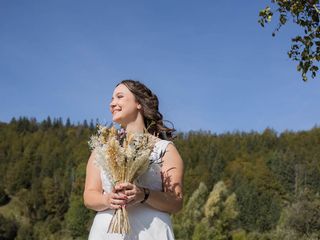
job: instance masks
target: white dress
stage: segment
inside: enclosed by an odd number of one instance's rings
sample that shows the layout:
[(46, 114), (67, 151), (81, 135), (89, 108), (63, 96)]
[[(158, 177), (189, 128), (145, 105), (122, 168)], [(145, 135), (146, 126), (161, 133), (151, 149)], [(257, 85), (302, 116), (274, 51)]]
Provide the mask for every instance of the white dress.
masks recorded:
[[(133, 206), (127, 208), (131, 230), (129, 235), (113, 234), (107, 233), (108, 227), (114, 212), (114, 210), (108, 210), (97, 212), (92, 225), (89, 236), (89, 240), (164, 240), (174, 240), (174, 236), (172, 226), (170, 215), (168, 213), (157, 210), (144, 203), (138, 203)], [(139, 186), (148, 188), (152, 190), (162, 191), (161, 164), (161, 153), (165, 151), (170, 141), (161, 140), (156, 143), (153, 151), (150, 157), (154, 162), (150, 166), (149, 170), (137, 179), (137, 183)], [(112, 186), (107, 174), (103, 171), (101, 171), (101, 178), (104, 192), (111, 192)]]

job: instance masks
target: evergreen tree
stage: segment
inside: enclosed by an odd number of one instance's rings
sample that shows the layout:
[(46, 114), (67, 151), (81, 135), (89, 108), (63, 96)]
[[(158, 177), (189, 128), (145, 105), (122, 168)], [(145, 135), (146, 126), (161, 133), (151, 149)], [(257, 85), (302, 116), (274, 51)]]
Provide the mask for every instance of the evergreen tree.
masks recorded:
[(300, 195), (295, 202), (283, 209), (278, 225), (278, 229), (282, 235), (292, 235), (292, 232), (296, 233), (294, 235), (302, 238), (300, 239), (312, 236), (320, 236), (320, 197), (311, 193), (307, 188)]
[(189, 199), (185, 207), (183, 212), (182, 217), (177, 223), (175, 226), (176, 228), (175, 230), (177, 233), (176, 239), (188, 239), (193, 234), (194, 228), (199, 221), (203, 218), (204, 214), (204, 210), (203, 210), (206, 199), (208, 194), (208, 190), (206, 186), (203, 182), (200, 182), (199, 186), (193, 193)]
[(224, 240), (228, 240), (231, 236), (231, 232), (233, 229), (233, 224), (239, 213), (237, 208), (237, 202), (235, 193), (230, 194), (224, 182), (220, 181), (215, 184), (213, 189), (210, 194), (204, 206), (204, 216), (205, 216), (196, 228), (192, 239), (199, 239), (203, 234), (199, 232), (204, 228), (207, 228), (207, 233), (206, 237), (214, 237), (211, 239)]
[(72, 237), (77, 238), (75, 237), (83, 236), (88, 234), (88, 230), (87, 230), (90, 220), (91, 215), (90, 214), (89, 210), (86, 209), (83, 204), (82, 199), (81, 197), (75, 195), (71, 197), (70, 204), (68, 211), (65, 216), (68, 230), (71, 232)]
[[(227, 239), (245, 237), (249, 240), (315, 239), (318, 234), (318, 196), (320, 192), (320, 173), (318, 160), (320, 156), (320, 128), (316, 127), (308, 131), (294, 132), (288, 131), (278, 134), (271, 129), (267, 129), (263, 132), (232, 132), (218, 135), (203, 131), (184, 133), (179, 133), (175, 143), (185, 163), (184, 192), (184, 209), (173, 217), (175, 236), (179, 239)], [(54, 125), (49, 117), (39, 124), (35, 119), (22, 118), (7, 123), (0, 123), (0, 197), (9, 197), (0, 208), (0, 214), (6, 217), (17, 216), (17, 239), (61, 239), (75, 238), (85, 239), (94, 213), (83, 206), (82, 199), (86, 165), (90, 153), (87, 142), (93, 130), (82, 125), (77, 126), (63, 127), (61, 119), (54, 120)], [(305, 198), (301, 198), (306, 188), (309, 192)], [(209, 197), (205, 186), (213, 190)], [(10, 223), (7, 231), (12, 233)], [(6, 222), (15, 222), (7, 219)]]
[(68, 128), (71, 127), (71, 122), (69, 116), (66, 121), (66, 125), (64, 125)]

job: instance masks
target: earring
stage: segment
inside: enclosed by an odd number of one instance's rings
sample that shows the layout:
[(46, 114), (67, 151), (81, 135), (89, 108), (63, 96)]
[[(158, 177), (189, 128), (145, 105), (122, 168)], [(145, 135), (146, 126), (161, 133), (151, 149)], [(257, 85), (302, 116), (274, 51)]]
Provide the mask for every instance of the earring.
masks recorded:
[(141, 109), (141, 105), (139, 105), (138, 104), (137, 109)]

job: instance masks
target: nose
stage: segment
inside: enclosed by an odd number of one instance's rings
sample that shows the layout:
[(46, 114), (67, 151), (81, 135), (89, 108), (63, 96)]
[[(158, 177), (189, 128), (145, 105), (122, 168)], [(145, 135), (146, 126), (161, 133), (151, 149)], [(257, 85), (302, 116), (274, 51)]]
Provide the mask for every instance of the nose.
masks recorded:
[(116, 100), (112, 99), (109, 105), (109, 109), (111, 113), (112, 111), (112, 109), (116, 106), (115, 101)]

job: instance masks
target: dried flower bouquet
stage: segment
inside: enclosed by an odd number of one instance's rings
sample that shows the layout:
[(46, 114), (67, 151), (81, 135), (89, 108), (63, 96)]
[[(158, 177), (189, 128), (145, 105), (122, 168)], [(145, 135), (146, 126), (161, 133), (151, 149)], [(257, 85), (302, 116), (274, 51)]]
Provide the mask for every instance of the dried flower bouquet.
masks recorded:
[[(132, 183), (148, 169), (151, 163), (150, 156), (155, 144), (156, 138), (152, 135), (146, 132), (142, 133), (127, 133), (123, 130), (118, 130), (113, 126), (109, 127), (98, 125), (98, 129), (97, 134), (92, 136), (90, 139), (89, 144), (92, 150), (95, 151), (96, 156), (95, 160), (96, 164), (104, 170), (108, 175), (113, 184), (124, 182), (128, 182)], [(130, 232), (130, 225), (126, 208), (120, 208), (115, 210), (107, 232), (114, 233), (126, 234)]]

